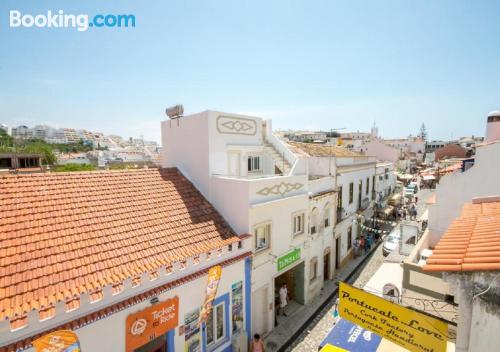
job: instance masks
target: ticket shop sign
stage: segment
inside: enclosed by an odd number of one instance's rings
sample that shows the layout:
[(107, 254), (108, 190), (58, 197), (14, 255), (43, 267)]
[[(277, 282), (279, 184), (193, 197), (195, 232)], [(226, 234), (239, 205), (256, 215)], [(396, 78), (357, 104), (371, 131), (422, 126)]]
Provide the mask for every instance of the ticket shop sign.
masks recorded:
[(413, 310), (394, 303), (372, 294), (353, 287), (341, 281), (339, 291), (339, 312), (340, 316), (373, 332), (411, 351), (418, 352), (442, 352), (446, 351), (448, 325), (441, 321)]
[(126, 351), (131, 352), (158, 337), (164, 334), (178, 325), (178, 316), (179, 300), (177, 296), (167, 300), (153, 305), (143, 310), (130, 315), (126, 318)]

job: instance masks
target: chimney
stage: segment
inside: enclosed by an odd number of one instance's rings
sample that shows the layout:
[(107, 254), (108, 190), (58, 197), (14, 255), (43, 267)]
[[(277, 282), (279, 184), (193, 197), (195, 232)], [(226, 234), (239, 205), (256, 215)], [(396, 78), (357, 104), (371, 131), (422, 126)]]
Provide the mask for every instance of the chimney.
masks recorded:
[(493, 111), (488, 114), (486, 131), (485, 142), (489, 142), (500, 141), (500, 111)]

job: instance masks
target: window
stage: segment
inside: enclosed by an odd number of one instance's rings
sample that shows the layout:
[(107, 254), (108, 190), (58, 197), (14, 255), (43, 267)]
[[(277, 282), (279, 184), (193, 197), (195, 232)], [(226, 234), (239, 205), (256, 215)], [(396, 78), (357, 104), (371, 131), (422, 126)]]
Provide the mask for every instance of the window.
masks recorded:
[(319, 223), (320, 220), (318, 208), (314, 207), (311, 212), (310, 223), (310, 234), (315, 234), (317, 231), (317, 227)]
[(260, 156), (248, 156), (248, 172), (251, 172), (260, 171)]
[(342, 186), (340, 186), (339, 189), (337, 204), (337, 209), (341, 209), (342, 207)]
[(331, 220), (330, 222), (331, 214), (331, 208), (330, 203), (327, 203), (325, 206), (324, 210), (323, 217), (324, 226), (325, 228), (330, 226)]
[(269, 248), (269, 244), (271, 228), (271, 224), (265, 224), (255, 228), (254, 232), (255, 236), (255, 250), (258, 251), (268, 248)]
[(375, 176), (372, 176), (372, 200), (376, 199), (375, 198)]
[(353, 203), (354, 193), (354, 184), (352, 181), (349, 185), (349, 204), (352, 204)]
[(369, 188), (370, 180), (368, 177), (366, 180), (366, 194), (369, 194)]
[(313, 281), (317, 278), (318, 262), (318, 261), (317, 257), (315, 257), (311, 259), (310, 265), (310, 269), (309, 278), (311, 282)]
[(214, 306), (210, 312), (206, 324), (206, 329), (207, 345), (216, 344), (224, 338), (226, 334), (225, 332), (224, 319), (224, 302)]
[(352, 226), (349, 226), (347, 232), (347, 248), (348, 250), (351, 249), (352, 245)]
[(385, 178), (387, 181), (388, 178), (389, 168), (385, 168)]
[(304, 213), (300, 213), (302, 214), (298, 214), (293, 217), (293, 235), (298, 235), (303, 233), (304, 231)]

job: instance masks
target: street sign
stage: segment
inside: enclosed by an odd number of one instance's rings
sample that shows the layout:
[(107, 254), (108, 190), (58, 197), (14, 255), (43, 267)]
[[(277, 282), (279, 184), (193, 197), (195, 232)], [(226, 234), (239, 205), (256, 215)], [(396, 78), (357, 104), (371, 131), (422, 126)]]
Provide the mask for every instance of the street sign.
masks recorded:
[(297, 248), (292, 251), (278, 258), (277, 265), (278, 267), (278, 271), (280, 271), (292, 264), (298, 261), (301, 257), (301, 253), (300, 248)]
[(339, 296), (340, 300), (339, 309), (340, 316), (350, 321), (413, 352), (426, 352), (430, 351), (439, 352), (445, 352), (446, 348), (448, 328), (447, 324), (439, 320), (416, 311), (391, 302), (372, 294), (356, 288), (345, 283), (341, 282), (339, 289)]

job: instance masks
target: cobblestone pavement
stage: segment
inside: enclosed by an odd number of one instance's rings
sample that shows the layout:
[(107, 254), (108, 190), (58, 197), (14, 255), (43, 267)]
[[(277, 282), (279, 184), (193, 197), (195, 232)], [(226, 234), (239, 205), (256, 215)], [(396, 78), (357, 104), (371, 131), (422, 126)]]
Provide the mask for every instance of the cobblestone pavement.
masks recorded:
[[(286, 351), (301, 352), (308, 352), (317, 351), (320, 343), (333, 325), (332, 307), (335, 300), (334, 298), (309, 324), (304, 330), (304, 331)], [(382, 252), (382, 246), (380, 245), (373, 253), (371, 257), (364, 266), (359, 269), (349, 282), (357, 287), (363, 287), (383, 263), (384, 259)]]

